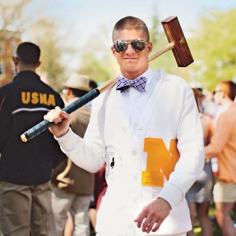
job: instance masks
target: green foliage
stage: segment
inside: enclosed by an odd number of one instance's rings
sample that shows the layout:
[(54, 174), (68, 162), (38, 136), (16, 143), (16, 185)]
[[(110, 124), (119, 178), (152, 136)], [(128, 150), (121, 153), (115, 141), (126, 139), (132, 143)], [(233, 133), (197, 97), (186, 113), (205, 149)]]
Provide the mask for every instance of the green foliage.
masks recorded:
[(118, 69), (111, 51), (109, 47), (104, 43), (108, 41), (109, 40), (103, 36), (108, 35), (106, 31), (107, 31), (106, 28), (101, 28), (99, 32), (95, 32), (93, 36), (91, 38), (81, 50), (82, 53), (80, 65), (78, 72), (82, 74), (85, 74), (89, 76), (97, 82), (100, 83), (108, 80), (114, 77), (115, 74), (118, 73)]
[(106, 59), (99, 60), (93, 53), (87, 52), (83, 54), (82, 58), (82, 62), (83, 62), (79, 70), (79, 73), (88, 75), (89, 76), (93, 79), (98, 82), (106, 81), (112, 78), (107, 67), (107, 63), (109, 64), (110, 62)]
[(26, 22), (25, 9), (32, 1), (33, 0), (21, 0), (13, 1), (1, 0), (0, 5), (0, 22), (2, 23), (2, 27), (0, 28), (4, 31), (5, 30), (12, 30), (12, 28), (15, 30), (19, 30), (23, 28), (24, 23)]
[(235, 67), (236, 69), (236, 36), (235, 32), (236, 12), (236, 8), (228, 11), (222, 12), (215, 12), (210, 15), (206, 16), (201, 19), (199, 28), (195, 30), (192, 38), (190, 43), (194, 57), (196, 61), (193, 70), (194, 75), (195, 79), (199, 81), (209, 89), (213, 89), (218, 82), (222, 80), (231, 80), (236, 74)]
[(61, 88), (61, 84), (65, 79), (65, 69), (61, 62), (61, 58), (62, 54), (63, 51), (59, 45), (58, 40), (57, 32), (56, 31), (56, 27), (54, 23), (48, 20), (44, 19), (37, 22), (33, 25), (31, 33), (32, 34), (32, 38), (36, 44), (37, 43), (40, 46), (41, 50), (41, 63), (40, 70), (47, 81), (53, 88), (57, 89)]
[(2, 0), (0, 3), (0, 21), (2, 24), (2, 28), (0, 32), (0, 39), (5, 40), (6, 31), (11, 30), (18, 33), (21, 32), (22, 34), (26, 33), (31, 36), (29, 41), (33, 41), (40, 46), (42, 55), (41, 58), (41, 62), (40, 70), (45, 78), (46, 77), (48, 83), (56, 89), (60, 88), (62, 82), (64, 78), (64, 68), (61, 63), (61, 58), (63, 51), (59, 46), (58, 41), (58, 37), (55, 24), (48, 19), (39, 18), (40, 15), (35, 13), (40, 12), (39, 8), (45, 7), (44, 3), (47, 1), (40, 1), (39, 5), (35, 6), (31, 10), (31, 14), (29, 18), (28, 14), (26, 10), (32, 3), (32, 0), (18, 0), (12, 1)]
[[(153, 15), (152, 18), (151, 22), (152, 22), (151, 26), (149, 30), (150, 34), (150, 40), (153, 44), (152, 54), (153, 53), (154, 53), (166, 46), (168, 43), (165, 37), (165, 33), (163, 31), (161, 27), (160, 21), (158, 17), (159, 16)], [(158, 58), (154, 59), (151, 63), (151, 67), (157, 69), (157, 68), (161, 68), (169, 72), (173, 70), (174, 63), (172, 59), (170, 58), (172, 57), (169, 52), (167, 53), (162, 55)]]

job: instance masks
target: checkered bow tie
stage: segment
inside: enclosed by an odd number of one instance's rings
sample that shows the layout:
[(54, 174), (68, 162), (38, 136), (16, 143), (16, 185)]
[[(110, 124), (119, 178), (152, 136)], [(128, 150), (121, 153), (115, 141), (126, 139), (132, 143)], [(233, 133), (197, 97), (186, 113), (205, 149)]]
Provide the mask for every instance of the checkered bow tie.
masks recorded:
[(117, 81), (117, 85), (116, 90), (120, 90), (122, 92), (129, 88), (129, 87), (133, 87), (138, 90), (142, 92), (145, 92), (145, 88), (147, 79), (144, 77), (140, 77), (134, 80), (128, 80), (122, 77), (123, 78), (121, 78)]

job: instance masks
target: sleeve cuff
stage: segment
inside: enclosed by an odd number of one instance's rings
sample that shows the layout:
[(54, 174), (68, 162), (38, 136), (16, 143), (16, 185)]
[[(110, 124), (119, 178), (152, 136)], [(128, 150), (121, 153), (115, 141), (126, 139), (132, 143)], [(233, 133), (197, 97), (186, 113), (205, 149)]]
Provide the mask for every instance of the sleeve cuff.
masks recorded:
[(170, 204), (171, 208), (173, 208), (179, 204), (184, 198), (184, 195), (182, 191), (176, 186), (170, 183), (166, 183), (164, 187), (158, 195), (158, 197), (162, 198), (168, 202)]
[(63, 152), (67, 153), (68, 152), (72, 149), (74, 148), (75, 144), (78, 144), (81, 138), (76, 134), (73, 132), (71, 128), (69, 128), (68, 132), (62, 136), (60, 137), (55, 137), (54, 135), (55, 140), (57, 140)]
[(55, 141), (56, 139), (59, 143), (59, 141), (64, 141), (62, 140), (67, 139), (67, 135), (70, 135), (68, 134), (73, 133), (71, 128), (69, 127), (68, 131), (63, 135), (59, 137), (56, 137), (54, 134)]

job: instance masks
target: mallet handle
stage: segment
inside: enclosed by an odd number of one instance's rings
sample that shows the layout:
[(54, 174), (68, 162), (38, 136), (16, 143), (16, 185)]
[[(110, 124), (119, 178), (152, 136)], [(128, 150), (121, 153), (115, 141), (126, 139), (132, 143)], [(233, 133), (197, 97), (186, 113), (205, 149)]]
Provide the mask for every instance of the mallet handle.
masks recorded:
[[(97, 88), (90, 91), (86, 94), (67, 106), (62, 110), (70, 114), (71, 113), (89, 102), (98, 96), (98, 95), (114, 85), (116, 83), (116, 79), (111, 79), (103, 84)], [(26, 142), (36, 137), (42, 133), (47, 130), (47, 129), (52, 123), (46, 120), (43, 120), (22, 134), (20, 137), (23, 142)], [(149, 59), (150, 63), (152, 61), (174, 47), (174, 42), (171, 42), (164, 48), (151, 55)]]
[(152, 61), (166, 52), (174, 48), (175, 44), (176, 43), (172, 42), (170, 43), (164, 48), (156, 52), (150, 56), (149, 61), (150, 62)]
[[(116, 81), (116, 79), (112, 79), (103, 84), (97, 88), (94, 89), (90, 91), (83, 96), (76, 100), (75, 101), (64, 108), (62, 110), (68, 113), (71, 113), (89, 102), (95, 98), (101, 93), (107, 89), (108, 88), (112, 87)], [(26, 142), (34, 138), (44, 132), (52, 123), (46, 120), (44, 120), (42, 121), (31, 128), (22, 134), (20, 137), (23, 142)]]

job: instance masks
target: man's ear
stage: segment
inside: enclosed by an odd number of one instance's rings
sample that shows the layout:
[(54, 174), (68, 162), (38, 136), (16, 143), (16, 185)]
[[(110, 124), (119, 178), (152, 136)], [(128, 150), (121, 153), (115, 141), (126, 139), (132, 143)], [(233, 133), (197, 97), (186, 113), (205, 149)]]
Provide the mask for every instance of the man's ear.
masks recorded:
[(115, 55), (115, 51), (116, 52), (113, 45), (112, 47), (111, 45), (111, 50), (113, 54), (114, 55)]
[(41, 61), (40, 61), (36, 64), (36, 68), (37, 68), (41, 65)]
[(18, 64), (19, 60), (20, 59), (16, 56), (12, 56), (13, 63), (16, 65)]
[(147, 48), (149, 53), (150, 51), (151, 53), (153, 46), (151, 42), (148, 42)]

